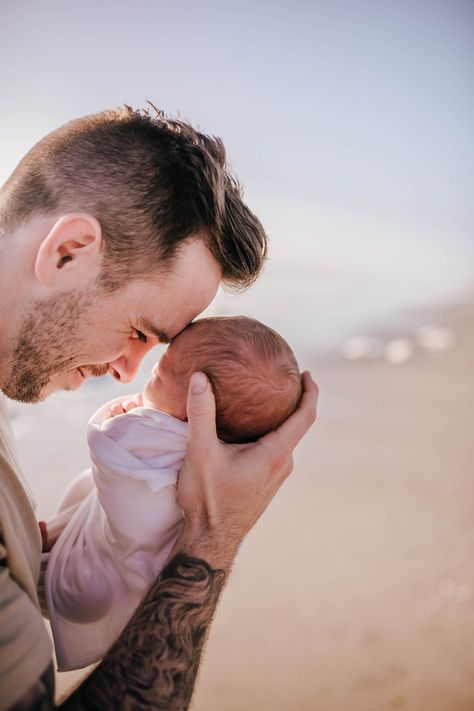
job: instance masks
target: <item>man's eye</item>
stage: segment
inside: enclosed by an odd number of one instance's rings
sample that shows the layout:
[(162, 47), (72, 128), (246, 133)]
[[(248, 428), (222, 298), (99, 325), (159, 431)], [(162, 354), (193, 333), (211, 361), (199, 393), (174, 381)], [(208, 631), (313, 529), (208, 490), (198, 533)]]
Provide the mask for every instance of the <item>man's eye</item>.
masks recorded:
[(147, 343), (147, 337), (144, 333), (137, 329), (135, 329), (136, 336), (140, 342)]

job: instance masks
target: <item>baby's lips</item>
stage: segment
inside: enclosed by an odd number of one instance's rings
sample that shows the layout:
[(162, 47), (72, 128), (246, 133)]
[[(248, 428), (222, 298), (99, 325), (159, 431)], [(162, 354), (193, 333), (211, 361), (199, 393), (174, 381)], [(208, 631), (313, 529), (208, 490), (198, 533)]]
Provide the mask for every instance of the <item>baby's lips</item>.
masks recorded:
[(151, 375), (154, 376), (158, 374), (159, 361), (157, 362), (156, 362), (154, 366), (153, 366), (151, 371)]

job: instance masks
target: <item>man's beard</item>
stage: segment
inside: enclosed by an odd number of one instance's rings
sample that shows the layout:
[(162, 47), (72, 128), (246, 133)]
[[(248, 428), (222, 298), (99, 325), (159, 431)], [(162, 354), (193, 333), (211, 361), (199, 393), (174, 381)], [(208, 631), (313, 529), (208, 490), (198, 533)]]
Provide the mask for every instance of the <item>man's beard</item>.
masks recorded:
[[(98, 294), (96, 290), (86, 292), (78, 292), (66, 293), (53, 297), (49, 301), (38, 303), (27, 313), (20, 328), (19, 337), (12, 359), (10, 375), (2, 389), (5, 395), (12, 399), (28, 403), (35, 403), (45, 399), (48, 393), (46, 389), (53, 378), (71, 369), (73, 362), (83, 350), (80, 333), (86, 333), (87, 315), (94, 307), (94, 301)], [(80, 366), (83, 374), (98, 376), (107, 373), (108, 364)]]

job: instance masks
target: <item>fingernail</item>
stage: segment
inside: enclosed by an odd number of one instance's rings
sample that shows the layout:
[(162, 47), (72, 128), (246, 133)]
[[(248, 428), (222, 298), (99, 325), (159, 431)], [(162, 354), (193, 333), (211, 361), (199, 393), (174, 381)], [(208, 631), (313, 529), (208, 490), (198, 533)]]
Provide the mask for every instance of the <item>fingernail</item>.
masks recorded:
[(193, 375), (191, 379), (191, 388), (193, 393), (197, 394), (201, 394), (206, 390), (208, 381), (206, 377), (203, 373), (198, 372)]

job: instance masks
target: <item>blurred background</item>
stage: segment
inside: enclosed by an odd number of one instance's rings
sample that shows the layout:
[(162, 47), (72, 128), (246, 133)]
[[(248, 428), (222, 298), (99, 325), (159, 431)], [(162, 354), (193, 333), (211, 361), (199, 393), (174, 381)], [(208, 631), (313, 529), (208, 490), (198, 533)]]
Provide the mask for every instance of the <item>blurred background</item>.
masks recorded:
[[(224, 140), (232, 169), (244, 185), (246, 201), (263, 222), (271, 240), (270, 260), (258, 284), (244, 295), (218, 294), (210, 314), (247, 313), (277, 329), (292, 344), (302, 368), (310, 368), (321, 386), (320, 421), (297, 450), (295, 472), (243, 546), (213, 628), (194, 702), (194, 709), (320, 709), (450, 709), (474, 709), (473, 596), (474, 523), (472, 473), (474, 219), (473, 190), (474, 60), (474, 5), (471, 0), (350, 0), (241, 3), (101, 0), (28, 2), (3, 0), (0, 30), (1, 183), (36, 140), (70, 119), (123, 103), (145, 108), (147, 99)], [(88, 463), (85, 436), (86, 421), (98, 406), (122, 391), (109, 377), (88, 383), (77, 393), (59, 393), (37, 406), (10, 404), (24, 469), (36, 497), (39, 517), (51, 516), (64, 485)], [(159, 352), (148, 355), (132, 391), (140, 390)], [(67, 688), (71, 677), (61, 674), (60, 689)]]

